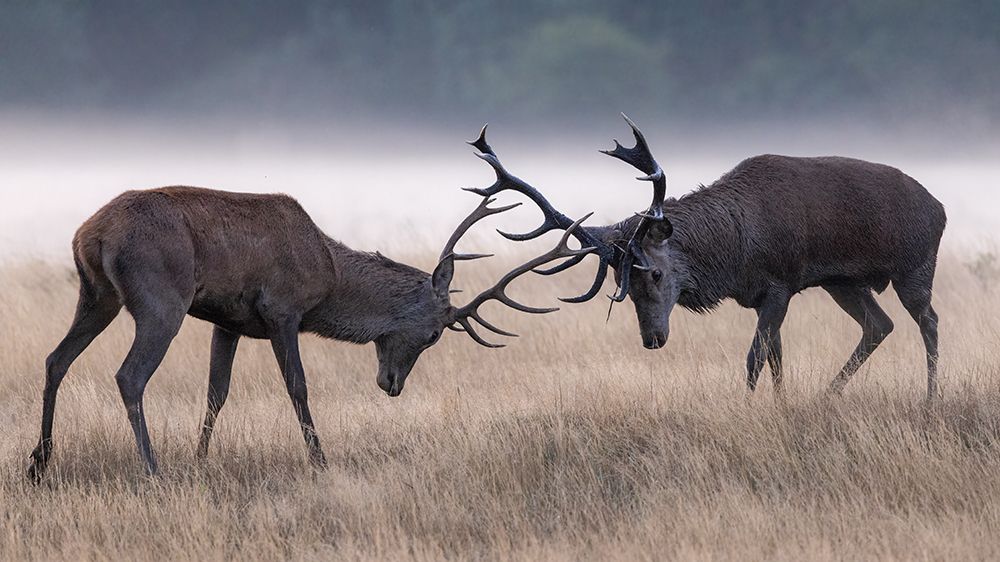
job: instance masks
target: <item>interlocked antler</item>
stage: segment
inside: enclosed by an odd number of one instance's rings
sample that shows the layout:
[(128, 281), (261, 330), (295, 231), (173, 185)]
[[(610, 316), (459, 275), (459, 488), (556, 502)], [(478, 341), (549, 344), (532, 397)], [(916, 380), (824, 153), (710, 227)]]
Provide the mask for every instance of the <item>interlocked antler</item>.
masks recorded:
[(629, 292), (631, 271), (633, 267), (642, 270), (648, 269), (649, 262), (640, 245), (654, 222), (669, 222), (664, 215), (663, 206), (666, 194), (666, 181), (664, 172), (652, 155), (643, 134), (629, 117), (622, 112), (622, 116), (632, 130), (636, 143), (632, 148), (625, 148), (615, 139), (615, 148), (611, 150), (601, 150), (605, 154), (620, 159), (648, 175), (636, 178), (641, 181), (649, 181), (653, 183), (653, 200), (648, 210), (644, 213), (636, 213), (641, 217), (640, 222), (623, 253), (619, 266), (620, 280), (618, 292), (611, 298), (617, 302), (623, 301)]
[(542, 275), (552, 275), (566, 270), (582, 262), (589, 253), (596, 254), (600, 260), (594, 283), (586, 293), (577, 297), (559, 299), (568, 303), (579, 303), (589, 301), (597, 295), (607, 275), (608, 267), (615, 257), (614, 248), (606, 244), (584, 227), (570, 229), (575, 223), (568, 217), (556, 210), (537, 189), (509, 173), (503, 166), (495, 153), (486, 140), (487, 125), (484, 125), (477, 140), (468, 143), (480, 151), (477, 156), (487, 162), (495, 171), (498, 180), (492, 185), (485, 188), (465, 188), (465, 190), (487, 197), (491, 197), (502, 191), (511, 190), (525, 195), (539, 207), (545, 217), (542, 225), (530, 232), (522, 234), (513, 234), (497, 230), (505, 238), (515, 241), (526, 241), (535, 239), (553, 230), (562, 229), (568, 231), (584, 248), (590, 248), (589, 252), (578, 251), (571, 259), (548, 269), (536, 269), (535, 272)]
[[(570, 249), (567, 244), (569, 237), (575, 233), (581, 223), (591, 216), (587, 215), (569, 226), (557, 246), (548, 252), (529, 261), (504, 275), (495, 286), (477, 296), (465, 306), (453, 310), (450, 329), (465, 332), (479, 344), (492, 348), (504, 347), (503, 345), (493, 344), (480, 337), (469, 320), (473, 320), (483, 327), (497, 334), (510, 337), (517, 337), (517, 335), (499, 328), (482, 318), (478, 308), (490, 300), (495, 300), (507, 306), (523, 312), (537, 314), (552, 312), (557, 308), (540, 308), (530, 307), (513, 300), (505, 293), (506, 289), (517, 277), (555, 260), (567, 258), (574, 259), (592, 252), (595, 248), (587, 247), (577, 250)], [(454, 252), (456, 245), (472, 226), (484, 218), (510, 210), (522, 204), (518, 203), (500, 207), (489, 207), (496, 200), (486, 194), (479, 204), (458, 226), (445, 245), (440, 258), (439, 268), (446, 272), (444, 282), (450, 286), (454, 271), (453, 266), (455, 260), (470, 260), (489, 257), (493, 254), (463, 254)]]
[(479, 221), (487, 217), (504, 212), (519, 206), (522, 203), (518, 203), (496, 208), (490, 208), (489, 204), (493, 203), (496, 199), (485, 196), (479, 205), (456, 229), (446, 244), (440, 256), (440, 260), (452, 259), (456, 261), (464, 261), (492, 257), (493, 254), (458, 254), (454, 252), (455, 247), (462, 236), (464, 236), (471, 227)]
[(493, 344), (483, 339), (474, 329), (470, 320), (474, 320), (489, 331), (508, 337), (517, 337), (516, 334), (498, 328), (482, 318), (478, 308), (492, 299), (521, 312), (535, 314), (543, 314), (555, 311), (559, 308), (538, 308), (527, 306), (512, 299), (505, 292), (510, 283), (518, 277), (543, 265), (558, 259), (569, 258), (573, 259), (593, 252), (595, 248), (587, 247), (576, 250), (569, 248), (568, 243), (569, 237), (575, 234), (581, 223), (592, 215), (588, 214), (570, 225), (564, 233), (556, 247), (548, 252), (529, 261), (506, 274), (491, 288), (475, 297), (468, 304), (454, 311), (454, 323), (460, 324), (461, 328), (452, 325), (448, 328), (458, 331), (464, 331), (478, 343), (489, 348), (505, 347), (499, 344)]

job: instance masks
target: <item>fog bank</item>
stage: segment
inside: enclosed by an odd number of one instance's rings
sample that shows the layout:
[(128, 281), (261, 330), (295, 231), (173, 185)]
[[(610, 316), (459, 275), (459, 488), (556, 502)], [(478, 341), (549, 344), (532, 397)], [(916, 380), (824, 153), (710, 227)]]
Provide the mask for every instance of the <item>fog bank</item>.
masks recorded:
[[(287, 127), (116, 120), (108, 117), (71, 122), (21, 115), (11, 117), (0, 137), (0, 194), (0, 256), (67, 260), (70, 241), (77, 226), (113, 197), (126, 190), (172, 185), (193, 185), (235, 191), (288, 193), (298, 199), (327, 233), (355, 247), (397, 253), (438, 247), (478, 199), (459, 188), (487, 186), (494, 176), (463, 141), (475, 137), (479, 126), (412, 129), (381, 123), (362, 128), (354, 126)], [(984, 145), (939, 147), (912, 139), (837, 129), (834, 125), (778, 130), (774, 127), (716, 133), (668, 129), (658, 120), (642, 123), (654, 151), (669, 176), (669, 195), (678, 197), (703, 183), (709, 184), (746, 157), (764, 153), (853, 156), (896, 166), (918, 180), (945, 204), (950, 218), (944, 246), (972, 253), (1000, 235), (1000, 205), (996, 194), (1000, 163)], [(489, 139), (510, 171), (541, 189), (558, 208), (572, 217), (595, 211), (592, 223), (617, 221), (648, 204), (649, 185), (634, 181), (634, 171), (596, 151), (612, 146), (611, 138), (629, 139), (627, 127), (614, 115), (584, 134), (564, 135), (557, 131), (496, 122), (491, 125)], [(540, 215), (527, 205), (494, 220), (508, 229), (533, 228)], [(509, 246), (484, 225), (476, 229), (485, 248), (502, 251)], [(516, 194), (503, 194), (503, 200), (519, 200)]]

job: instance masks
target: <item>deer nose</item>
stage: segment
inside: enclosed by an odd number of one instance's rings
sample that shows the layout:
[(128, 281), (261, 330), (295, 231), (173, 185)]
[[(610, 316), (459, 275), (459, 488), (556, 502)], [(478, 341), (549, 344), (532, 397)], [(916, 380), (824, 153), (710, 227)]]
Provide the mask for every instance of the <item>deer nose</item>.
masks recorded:
[(643, 344), (645, 348), (653, 350), (662, 348), (667, 342), (667, 333), (655, 333), (643, 337)]
[(394, 398), (400, 396), (404, 387), (405, 377), (399, 377), (391, 374), (384, 376), (379, 375), (378, 383), (379, 387), (390, 397)]
[(377, 380), (379, 388), (391, 396), (392, 396), (392, 392), (395, 386), (395, 381), (393, 376), (387, 375), (380, 375)]

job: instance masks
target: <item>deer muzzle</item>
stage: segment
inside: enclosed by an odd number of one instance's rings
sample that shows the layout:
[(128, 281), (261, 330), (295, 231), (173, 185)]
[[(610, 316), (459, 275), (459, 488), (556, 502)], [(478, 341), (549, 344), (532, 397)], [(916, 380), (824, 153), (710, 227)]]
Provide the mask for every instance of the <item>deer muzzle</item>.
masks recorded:
[(378, 377), (378, 386), (389, 396), (394, 398), (399, 396), (402, 392), (403, 386), (403, 381), (398, 377), (386, 370), (380, 370)]
[(665, 331), (663, 332), (651, 332), (643, 334), (643, 344), (645, 348), (653, 350), (662, 348), (666, 345), (669, 333)]

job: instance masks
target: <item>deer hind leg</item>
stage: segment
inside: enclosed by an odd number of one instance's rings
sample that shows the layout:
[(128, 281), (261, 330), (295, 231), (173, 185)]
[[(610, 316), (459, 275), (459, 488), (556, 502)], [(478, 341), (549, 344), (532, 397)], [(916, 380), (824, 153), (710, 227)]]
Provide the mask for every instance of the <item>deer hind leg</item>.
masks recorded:
[(894, 327), (892, 321), (878, 304), (868, 287), (824, 286), (825, 290), (832, 296), (836, 303), (862, 327), (862, 338), (851, 356), (831, 383), (829, 389), (835, 393), (840, 393), (851, 378), (881, 343), (892, 331)]
[(233, 364), (240, 336), (216, 326), (213, 333), (207, 406), (207, 411), (202, 428), (197, 454), (198, 459), (203, 459), (207, 457), (211, 438), (218, 415), (225, 403), (228, 396)]
[(938, 346), (938, 316), (931, 303), (933, 279), (936, 262), (932, 259), (917, 271), (906, 277), (893, 281), (894, 288), (903, 305), (918, 324), (925, 347), (928, 376), (927, 381), (927, 395), (929, 401), (938, 396), (937, 375), (939, 357)]
[(27, 475), (32, 482), (39, 483), (46, 469), (53, 449), (52, 433), (57, 394), (61, 383), (71, 365), (96, 337), (102, 333), (118, 314), (122, 307), (111, 285), (91, 282), (81, 271), (80, 284), (80, 295), (74, 320), (66, 336), (46, 360), (46, 381), (43, 396), (41, 435), (37, 446), (33, 452)]
[(152, 248), (145, 253), (123, 255), (114, 261), (111, 278), (135, 324), (135, 336), (131, 349), (115, 377), (140, 454), (148, 473), (153, 476), (157, 471), (157, 465), (151, 445), (143, 407), (143, 395), (148, 382), (162, 361), (172, 341), (179, 331), (193, 298), (194, 291), (193, 261), (185, 252), (172, 251), (168, 248)]
[(150, 441), (143, 406), (143, 396), (147, 383), (162, 361), (172, 341), (180, 329), (187, 307), (182, 304), (170, 306), (161, 302), (155, 307), (143, 307), (130, 310), (135, 320), (136, 330), (134, 342), (124, 362), (116, 375), (116, 379), (132, 430), (134, 434), (139, 453), (149, 474), (156, 475), (157, 465)]

